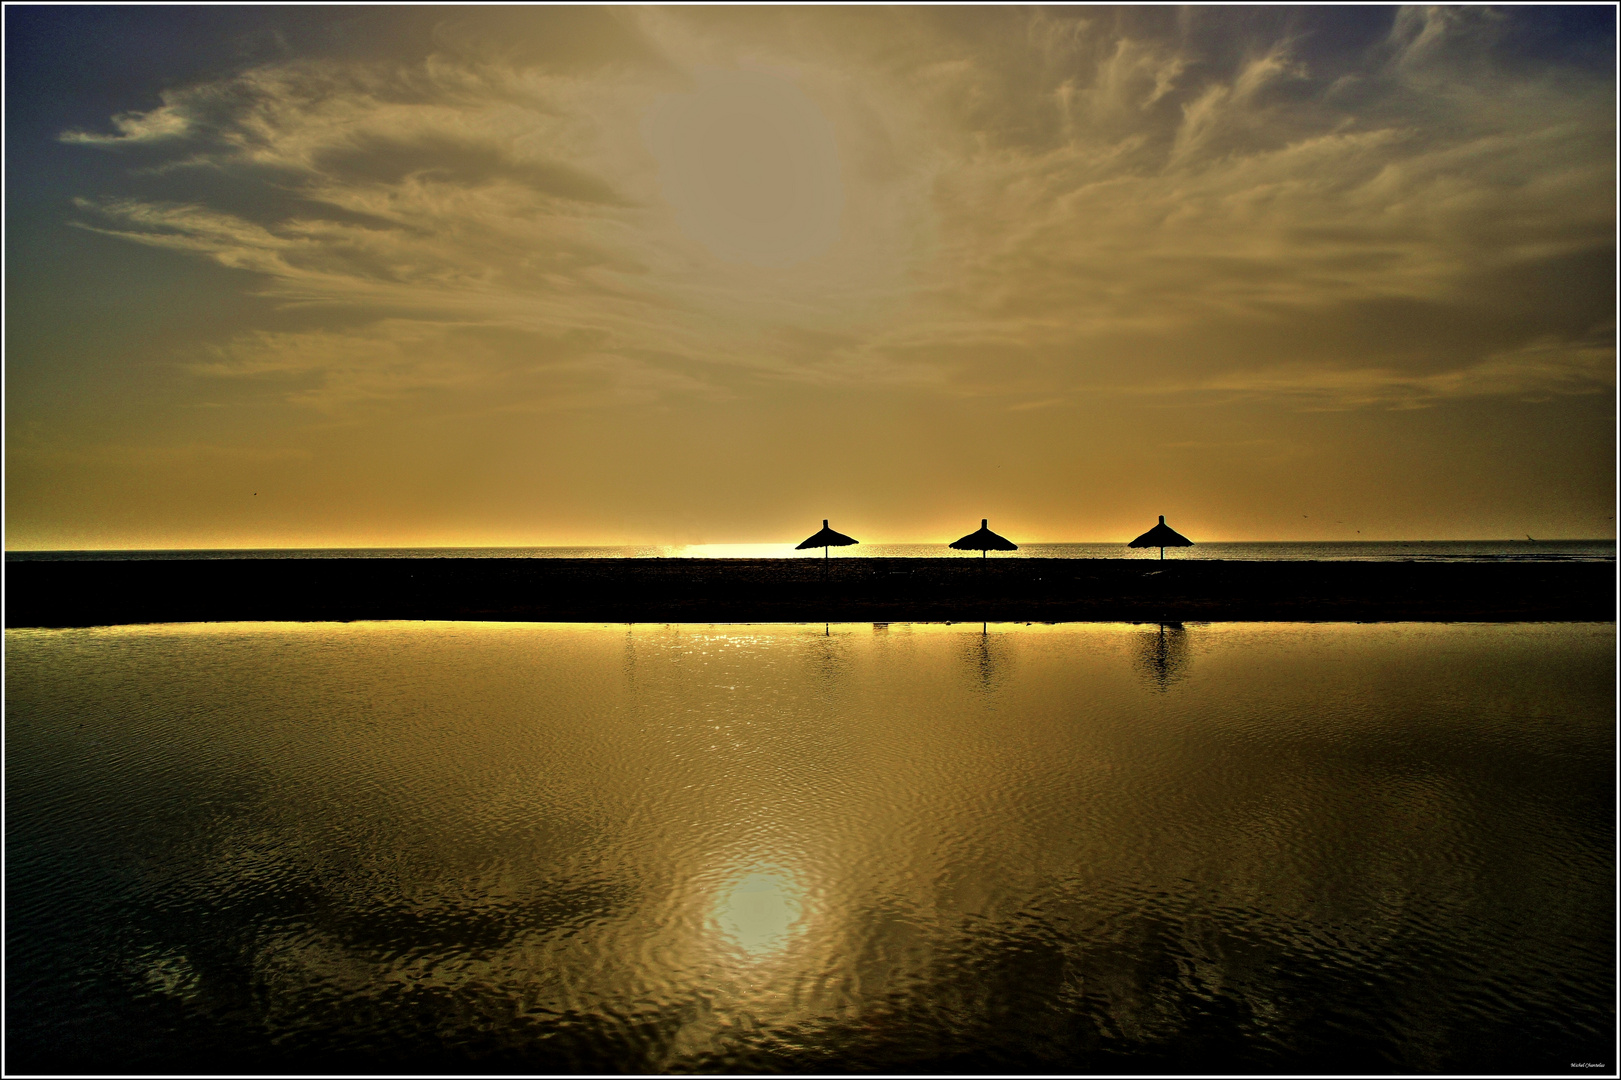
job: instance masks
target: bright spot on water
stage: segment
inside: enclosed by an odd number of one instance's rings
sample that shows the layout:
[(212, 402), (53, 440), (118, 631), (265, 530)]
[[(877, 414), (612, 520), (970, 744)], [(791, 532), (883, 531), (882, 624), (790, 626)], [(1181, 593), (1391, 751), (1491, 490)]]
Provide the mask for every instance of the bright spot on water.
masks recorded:
[(734, 881), (720, 897), (715, 918), (723, 934), (752, 957), (778, 950), (786, 944), (803, 911), (802, 898), (803, 890), (792, 876), (780, 871), (756, 871)]

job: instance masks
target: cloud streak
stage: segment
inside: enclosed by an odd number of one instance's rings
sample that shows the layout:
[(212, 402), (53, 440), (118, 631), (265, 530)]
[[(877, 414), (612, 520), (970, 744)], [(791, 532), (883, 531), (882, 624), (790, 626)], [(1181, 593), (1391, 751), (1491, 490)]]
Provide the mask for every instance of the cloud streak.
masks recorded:
[[(257, 213), (132, 196), (81, 206), (80, 225), (139, 243), (189, 252), (258, 276), (261, 291), (291, 303), (341, 306), (376, 318), (525, 327), (537, 335), (596, 334), (622, 365), (654, 349), (684, 370), (678, 386), (710, 386), (719, 367), (796, 381), (885, 381), (972, 389), (960, 356), (964, 340), (1017, 343), (984, 353), (983, 363), (1023, 366), (1012, 380), (1042, 401), (1075, 385), (1236, 387), (1291, 403), (1307, 383), (1347, 406), (1411, 405), (1461, 395), (1589, 392), (1614, 384), (1607, 364), (1567, 363), (1551, 375), (1539, 350), (1590, 356), (1593, 327), (1550, 326), (1535, 308), (1480, 286), (1483, 271), (1533, 266), (1608, 247), (1613, 230), (1614, 134), (1605, 77), (1507, 70), (1492, 60), (1495, 25), (1488, 14), (1403, 11), (1361, 57), (1309, 58), (1304, 30), (1285, 27), (1218, 50), (1219, 13), (1197, 12), (1175, 28), (1154, 24), (1153, 13), (879, 10), (758, 12), (729, 21), (711, 13), (651, 10), (629, 16), (656, 60), (566, 71), (478, 50), (480, 37), (463, 35), (457, 50), (389, 63), (288, 62), (168, 94), (156, 110), (113, 117), (113, 134), (62, 133), (87, 149), (169, 146), (179, 163), (219, 171), (247, 193), (276, 191)], [(725, 62), (801, 88), (829, 117), (848, 196), (839, 243), (805, 265), (762, 271), (726, 261), (694, 243), (664, 199), (643, 128), (649, 113)], [(1508, 312), (1498, 342), (1422, 358), (1408, 352), (1326, 357), (1290, 353), (1312, 323), (1332, 327), (1351, 306), (1383, 300)], [(1212, 331), (1239, 324), (1252, 354), (1206, 348)], [(1180, 335), (1198, 379), (1157, 357)], [(849, 340), (819, 349), (814, 333), (837, 326)], [(1263, 329), (1288, 324), (1269, 347)]]

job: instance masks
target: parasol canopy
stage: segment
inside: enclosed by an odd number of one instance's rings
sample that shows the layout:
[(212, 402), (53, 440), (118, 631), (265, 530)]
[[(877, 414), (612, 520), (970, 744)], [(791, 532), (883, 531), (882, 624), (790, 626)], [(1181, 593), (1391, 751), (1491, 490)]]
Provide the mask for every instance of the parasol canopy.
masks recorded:
[(824, 547), (824, 558), (828, 557), (826, 549), (832, 546), (843, 546), (856, 545), (858, 541), (846, 535), (830, 529), (828, 525), (828, 520), (824, 519), (822, 529), (796, 546), (796, 550), (810, 549), (817, 547)]
[(1164, 547), (1179, 547), (1192, 546), (1194, 542), (1178, 533), (1166, 525), (1164, 515), (1160, 515), (1158, 525), (1128, 543), (1128, 547), (1143, 548), (1160, 547), (1160, 559), (1164, 559)]
[(952, 542), (948, 546), (954, 549), (965, 550), (981, 550), (983, 558), (988, 550), (1010, 551), (1017, 550), (1017, 545), (988, 529), (988, 519), (982, 519), (981, 528), (977, 531)]

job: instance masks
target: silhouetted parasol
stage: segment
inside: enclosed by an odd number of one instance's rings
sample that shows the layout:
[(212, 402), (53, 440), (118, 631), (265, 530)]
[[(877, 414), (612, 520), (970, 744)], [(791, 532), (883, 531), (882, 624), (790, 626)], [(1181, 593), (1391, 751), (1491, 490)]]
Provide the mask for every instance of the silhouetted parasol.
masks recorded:
[(954, 549), (965, 550), (981, 550), (983, 559), (987, 550), (997, 550), (1006, 551), (1017, 550), (1017, 545), (988, 529), (988, 519), (982, 519), (981, 528), (977, 531), (952, 542), (948, 546)]
[(796, 550), (811, 549), (819, 546), (824, 548), (824, 560), (828, 557), (827, 549), (833, 546), (846, 546), (858, 544), (858, 541), (848, 536), (830, 529), (828, 525), (828, 520), (824, 519), (822, 529), (796, 546)]
[(1167, 526), (1163, 515), (1160, 515), (1158, 524), (1147, 532), (1129, 542), (1128, 546), (1134, 548), (1143, 548), (1160, 547), (1160, 559), (1164, 560), (1164, 547), (1179, 547), (1192, 546), (1193, 542)]

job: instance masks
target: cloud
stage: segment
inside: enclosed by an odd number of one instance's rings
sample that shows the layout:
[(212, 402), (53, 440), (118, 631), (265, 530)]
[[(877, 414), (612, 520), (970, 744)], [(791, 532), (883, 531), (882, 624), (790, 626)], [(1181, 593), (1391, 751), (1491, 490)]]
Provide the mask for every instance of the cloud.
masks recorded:
[(116, 133), (110, 134), (70, 130), (62, 132), (58, 137), (61, 142), (103, 146), (147, 143), (184, 137), (192, 131), (192, 123), (184, 108), (166, 104), (148, 112), (133, 112), (115, 115), (110, 119)]
[[(242, 336), (193, 371), (213, 377), (307, 379), (293, 399), (327, 410), (438, 387), (505, 384), (525, 401), (583, 403), (625, 394), (741, 393), (749, 378), (836, 385), (890, 382), (944, 393), (1049, 402), (1092, 394), (1198, 389), (1318, 407), (1432, 404), (1464, 397), (1583, 393), (1614, 384), (1605, 303), (1555, 315), (1515, 293), (1514, 281), (1609, 250), (1614, 230), (1614, 89), (1610, 74), (1498, 64), (1502, 20), (1487, 10), (1400, 10), (1385, 34), (1336, 54), (1305, 12), (959, 9), (646, 9), (595, 28), (590, 62), (510, 46), (513, 24), (485, 33), (473, 14), (439, 37), (443, 51), (388, 60), (288, 60), (166, 94), (157, 110), (114, 116), (111, 134), (63, 132), (61, 140), (100, 150), (130, 144), (171, 149), (178, 168), (138, 179), (184, 193), (185, 171), (208, 168), (236, 193), (227, 201), (142, 194), (79, 204), (81, 228), (191, 254), (255, 275), (255, 289), (287, 303), (341, 309), (373, 331), (359, 344), (312, 337)], [(715, 70), (745, 72), (732, 82), (778, 88), (836, 148), (840, 199), (785, 265), (753, 265), (697, 238), (660, 183), (660, 163), (646, 140), (646, 118), (714, 83)], [(597, 344), (561, 366), (576, 378), (522, 381), (503, 348), (463, 348), (468, 327)], [(1373, 310), (1403, 312), (1404, 336), (1358, 329)], [(741, 208), (768, 216), (792, 201), (762, 199)], [(705, 182), (697, 157), (685, 183)]]
[(719, 401), (730, 395), (724, 387), (671, 369), (658, 354), (629, 355), (616, 351), (606, 335), (574, 332), (552, 337), (524, 327), (474, 323), (454, 324), (395, 318), (342, 330), (254, 331), (210, 347), (186, 366), (192, 374), (225, 386), (258, 385), (285, 401), (334, 417), (346, 417), (376, 407), (392, 407), (407, 398), (427, 403), (427, 411), (445, 413), (527, 412), (646, 403), (669, 395)]
[(12, 450), (34, 465), (110, 468), (122, 471), (139, 471), (197, 466), (208, 467), (272, 464), (309, 461), (315, 456), (309, 449), (300, 447), (268, 447), (228, 445), (190, 441), (162, 444), (123, 442), (101, 442), (66, 445), (24, 441)]
[(1347, 409), (1371, 406), (1404, 409), (1424, 408), (1460, 399), (1499, 398), (1538, 402), (1557, 396), (1611, 393), (1614, 387), (1614, 350), (1610, 345), (1576, 346), (1553, 340), (1531, 344), (1512, 351), (1492, 354), (1475, 363), (1430, 374), (1417, 374), (1384, 368), (1281, 368), (1219, 376), (1198, 384), (1158, 388), (1158, 393), (1191, 395), (1223, 400), (1289, 398), (1310, 409)]

